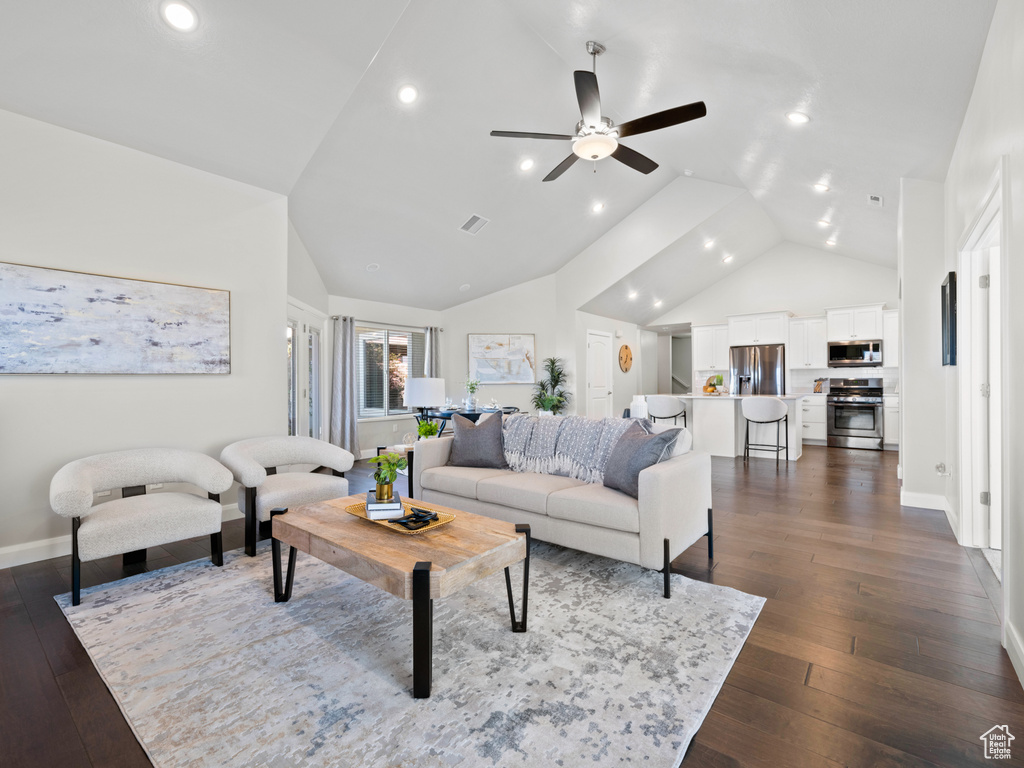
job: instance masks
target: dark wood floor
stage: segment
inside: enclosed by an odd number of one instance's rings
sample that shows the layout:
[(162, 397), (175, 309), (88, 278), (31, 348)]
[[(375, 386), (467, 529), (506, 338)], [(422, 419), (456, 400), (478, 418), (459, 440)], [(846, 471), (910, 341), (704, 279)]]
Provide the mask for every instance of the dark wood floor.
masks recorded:
[[(774, 461), (758, 458), (746, 469), (740, 461), (714, 459), (715, 560), (709, 569), (704, 539), (674, 561), (675, 570), (688, 576), (764, 596), (768, 602), (683, 764), (687, 768), (706, 766), (987, 766), (978, 737), (997, 723), (1024, 734), (1024, 693), (999, 642), (999, 585), (978, 553), (958, 547), (942, 513), (899, 507), (894, 454), (811, 447), (800, 461), (776, 471)], [(117, 768), (150, 764), (52, 597), (70, 589), (70, 557), (0, 571), (0, 766)], [(84, 565), (84, 587), (208, 555), (208, 542), (201, 538), (151, 550), (149, 561), (126, 572), (117, 557)], [(369, 488), (368, 465), (361, 461), (349, 475), (353, 492)], [(225, 547), (242, 547), (242, 527), (238, 520), (225, 525)], [(1019, 748), (1011, 764), (1024, 764), (1024, 747)]]

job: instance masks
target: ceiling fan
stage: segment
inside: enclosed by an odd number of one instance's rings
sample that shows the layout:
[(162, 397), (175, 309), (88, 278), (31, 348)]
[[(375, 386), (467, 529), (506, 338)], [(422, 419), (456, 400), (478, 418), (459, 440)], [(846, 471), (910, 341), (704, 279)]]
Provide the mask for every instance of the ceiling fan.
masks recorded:
[(491, 131), (490, 136), (552, 140), (573, 140), (573, 152), (544, 178), (545, 182), (555, 180), (579, 159), (596, 161), (609, 156), (642, 173), (648, 174), (658, 167), (657, 163), (620, 143), (621, 138), (661, 129), (703, 117), (707, 114), (705, 103), (701, 101), (641, 117), (616, 126), (609, 118), (603, 117), (596, 73), (596, 57), (607, 49), (593, 40), (586, 43), (587, 52), (592, 55), (594, 71), (578, 70), (574, 72), (575, 89), (582, 118), (577, 125), (573, 135), (529, 132)]

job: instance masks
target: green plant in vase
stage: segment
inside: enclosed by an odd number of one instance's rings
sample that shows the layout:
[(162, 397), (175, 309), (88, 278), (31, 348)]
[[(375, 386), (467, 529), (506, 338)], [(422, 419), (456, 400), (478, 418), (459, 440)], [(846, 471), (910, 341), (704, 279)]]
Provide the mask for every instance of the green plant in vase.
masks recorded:
[(546, 377), (537, 382), (535, 391), (532, 400), (532, 405), (539, 410), (549, 410), (556, 415), (566, 408), (571, 400), (572, 396), (565, 387), (567, 383), (567, 377), (560, 359), (556, 357), (549, 357), (544, 362), (544, 369), (546, 373)]
[(393, 498), (393, 484), (398, 475), (398, 471), (407, 468), (407, 459), (395, 453), (386, 453), (371, 458), (367, 461), (378, 466), (373, 476), (377, 484), (376, 486), (375, 495), (378, 500), (385, 500)]
[(418, 435), (422, 438), (427, 438), (435, 436), (439, 433), (439, 425), (435, 422), (425, 420), (418, 423), (417, 429)]
[(464, 405), (467, 411), (476, 411), (476, 395), (481, 385), (481, 381), (478, 379), (468, 379), (465, 385), (468, 396), (464, 402)]

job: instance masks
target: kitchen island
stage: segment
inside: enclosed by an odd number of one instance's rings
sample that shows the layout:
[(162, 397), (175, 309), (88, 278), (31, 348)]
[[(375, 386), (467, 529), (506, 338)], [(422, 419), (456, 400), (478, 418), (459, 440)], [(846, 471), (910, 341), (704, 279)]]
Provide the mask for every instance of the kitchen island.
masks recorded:
[[(753, 395), (720, 395), (693, 394), (689, 395), (676, 395), (687, 407), (687, 424), (693, 436), (693, 448), (717, 456), (735, 457), (743, 455), (746, 425), (741, 409), (741, 401)], [(775, 395), (787, 404), (788, 413), (789, 461), (796, 461), (802, 456), (802, 413), (799, 402), (805, 398), (805, 394)], [(776, 424), (752, 424), (750, 426), (750, 442), (773, 445), (776, 441)], [(751, 456), (774, 458), (775, 452), (752, 449)], [(783, 422), (779, 439), (782, 446), (786, 444), (786, 424)], [(779, 459), (786, 459), (783, 451)]]

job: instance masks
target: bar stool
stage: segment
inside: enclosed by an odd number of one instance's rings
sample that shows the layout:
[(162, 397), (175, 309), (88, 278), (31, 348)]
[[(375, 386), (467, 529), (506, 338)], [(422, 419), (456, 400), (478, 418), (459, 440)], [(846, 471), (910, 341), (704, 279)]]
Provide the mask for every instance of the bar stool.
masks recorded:
[(650, 395), (646, 398), (648, 406), (648, 414), (652, 421), (659, 419), (665, 419), (672, 418), (675, 424), (678, 416), (682, 415), (684, 428), (687, 426), (685, 405), (679, 398), (668, 395)]
[[(776, 454), (776, 462), (778, 467), (780, 453), (784, 450), (787, 461), (789, 457), (788, 452), (789, 447), (788, 432), (788, 409), (786, 403), (779, 398), (768, 396), (751, 396), (741, 399), (741, 405), (742, 413), (746, 420), (746, 432), (744, 448), (744, 462), (748, 461), (751, 448), (762, 450), (774, 450)], [(777, 437), (775, 445), (750, 443), (750, 426), (751, 422), (761, 424), (777, 423)], [(785, 422), (786, 432), (785, 446), (781, 446), (780, 439), (781, 426)]]

